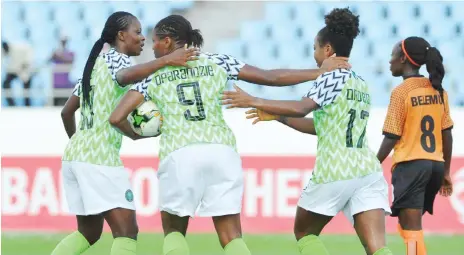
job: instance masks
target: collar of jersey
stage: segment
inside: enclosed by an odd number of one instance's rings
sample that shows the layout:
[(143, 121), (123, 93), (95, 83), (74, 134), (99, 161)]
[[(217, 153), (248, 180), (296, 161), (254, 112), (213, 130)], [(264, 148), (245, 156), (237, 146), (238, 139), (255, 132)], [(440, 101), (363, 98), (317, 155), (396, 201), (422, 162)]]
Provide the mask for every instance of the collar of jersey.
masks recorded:
[(111, 47), (109, 51), (108, 50), (108, 54), (111, 54), (109, 55), (113, 54), (124, 55), (122, 56), (127, 57), (129, 56), (123, 53), (118, 52), (115, 48)]

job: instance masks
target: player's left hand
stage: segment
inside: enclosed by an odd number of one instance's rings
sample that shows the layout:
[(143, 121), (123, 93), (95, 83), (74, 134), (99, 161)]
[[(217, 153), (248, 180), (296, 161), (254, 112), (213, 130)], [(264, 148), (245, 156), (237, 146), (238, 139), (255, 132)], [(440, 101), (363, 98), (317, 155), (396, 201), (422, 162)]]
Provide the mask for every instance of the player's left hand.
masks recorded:
[(246, 112), (247, 116), (245, 117), (248, 119), (256, 118), (255, 119), (252, 123), (253, 125), (261, 121), (269, 121), (276, 120), (280, 117), (277, 115), (273, 115), (258, 109), (251, 109)]
[(453, 186), (450, 175), (446, 175), (443, 180), (442, 186), (440, 190), (440, 195), (444, 196), (445, 197), (451, 196), (451, 195), (453, 191)]
[(227, 105), (226, 109), (235, 108), (245, 108), (254, 107), (254, 103), (256, 99), (256, 98), (250, 95), (234, 84), (235, 91), (224, 91), (223, 94), (222, 99), (222, 103), (223, 105)]

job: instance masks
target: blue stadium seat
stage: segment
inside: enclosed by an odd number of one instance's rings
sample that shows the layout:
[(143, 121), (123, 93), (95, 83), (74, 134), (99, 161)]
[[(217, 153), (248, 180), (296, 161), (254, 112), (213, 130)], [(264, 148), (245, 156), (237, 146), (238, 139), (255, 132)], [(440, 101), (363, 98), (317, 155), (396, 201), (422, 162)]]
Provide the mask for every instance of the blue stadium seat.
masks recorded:
[(81, 21), (81, 16), (82, 12), (81, 5), (79, 2), (62, 2), (52, 1), (54, 2), (50, 2), (52, 13), (53, 13), (54, 21), (61, 26), (66, 26), (73, 23), (80, 23)]
[(191, 8), (194, 6), (194, 2), (196, 1), (190, 0), (183, 0), (179, 1), (170, 1), (168, 2), (171, 8), (174, 9), (179, 10), (183, 10)]
[(49, 2), (27, 2), (27, 4), (24, 4), (24, 13), (25, 23), (34, 28), (35, 29), (41, 29), (40, 27), (49, 23), (52, 22), (52, 14)]
[(385, 19), (386, 9), (385, 4), (382, 2), (353, 2), (355, 3), (351, 3), (353, 9), (352, 11), (358, 15), (360, 15), (360, 23), (363, 24), (368, 24), (371, 22), (376, 22), (374, 21)]
[(26, 25), (24, 23), (20, 22), (15, 22), (7, 23), (2, 21), (2, 40), (6, 40), (7, 42), (22, 41), (26, 41), (27, 39), (28, 30)]
[(294, 21), (298, 23), (299, 24), (303, 24), (310, 25), (314, 22), (318, 22), (323, 19), (323, 9), (320, 3), (318, 2), (295, 2), (294, 4), (295, 16)]
[(388, 2), (386, 6), (387, 14), (387, 19), (394, 22), (401, 23), (405, 25), (407, 25), (408, 24), (404, 21), (409, 19), (414, 20), (412, 19), (417, 19), (418, 15), (419, 5), (415, 2)]
[(391, 22), (384, 20), (377, 20), (379, 21), (368, 23), (362, 23), (360, 24), (361, 36), (359, 37), (365, 37), (374, 40), (382, 40), (387, 39), (393, 36), (393, 27)]
[(453, 1), (449, 3), (451, 7), (451, 14), (453, 19), (459, 21), (464, 21), (464, 17), (463, 13), (464, 7), (464, 2), (462, 1)]
[(353, 44), (353, 48), (352, 48), (350, 56), (355, 56), (358, 58), (369, 58), (372, 54), (372, 48), (370, 40), (360, 37), (362, 38), (356, 38)]
[(240, 29), (240, 38), (243, 40), (253, 42), (255, 41), (262, 42), (269, 39), (270, 35), (270, 26), (268, 23), (261, 21), (246, 21), (241, 24)]
[(22, 22), (23, 15), (23, 6), (22, 2), (16, 1), (2, 1), (2, 8), (1, 17), (2, 25), (6, 23), (6, 24), (10, 24), (14, 22), (16, 23), (18, 22)]
[(244, 56), (244, 52), (245, 42), (242, 41), (238, 39), (234, 39), (236, 40), (227, 40), (219, 42), (218, 42), (215, 53), (222, 54), (227, 54), (235, 57), (241, 60)]
[(406, 38), (410, 36), (420, 36), (422, 37), (426, 35), (426, 28), (425, 24), (421, 21), (417, 19), (413, 19), (415, 20), (411, 20), (406, 23), (405, 22), (401, 22), (395, 23), (395, 25), (397, 32), (397, 36), (401, 38)]
[(288, 24), (291, 19), (292, 21), (292, 18), (294, 11), (292, 4), (285, 2), (267, 2), (264, 7), (265, 19), (265, 20), (280, 23), (280, 22)]
[(301, 60), (311, 59), (311, 57), (313, 50), (313, 46), (308, 43), (303, 41), (297, 42), (292, 42), (291, 46), (281, 40), (281, 43), (278, 43), (277, 46), (278, 60), (287, 63), (297, 62)]
[(140, 17), (141, 11), (141, 6), (139, 2), (135, 3), (127, 1), (112, 1), (111, 3), (111, 7), (113, 12), (122, 11), (128, 12), (137, 17)]
[(88, 2), (86, 1), (81, 3), (82, 5), (83, 18), (88, 24), (92, 24), (96, 22), (104, 24), (109, 16), (110, 16), (112, 12), (112, 8), (108, 2)]
[(325, 27), (325, 24), (323, 19), (318, 19), (320, 20), (309, 23), (302, 23), (296, 24), (297, 28), (301, 29), (302, 33), (302, 37), (301, 40), (305, 40), (311, 42), (309, 43), (313, 43), (315, 37), (320, 30), (324, 27)]
[(427, 35), (429, 36), (438, 39), (443, 40), (447, 40), (456, 37), (458, 34), (460, 24), (457, 23), (457, 22), (450, 19), (437, 19), (439, 20), (435, 20), (427, 22), (426, 21)]
[(450, 19), (451, 10), (451, 6), (449, 2), (441, 1), (438, 1), (434, 2), (421, 2), (419, 6), (419, 12), (421, 20), (426, 21), (432, 21), (430, 20), (437, 21), (449, 19)]
[(298, 32), (296, 28), (292, 26), (291, 26), (276, 24), (272, 25), (270, 29), (271, 37), (275, 40), (283, 40), (281, 39), (292, 40), (299, 39)]
[(169, 5), (169, 2), (159, 1), (161, 2), (154, 2), (142, 1), (144, 2), (140, 2), (141, 12), (141, 21), (143, 26), (152, 26), (154, 27), (159, 21), (167, 16), (171, 14), (171, 9)]

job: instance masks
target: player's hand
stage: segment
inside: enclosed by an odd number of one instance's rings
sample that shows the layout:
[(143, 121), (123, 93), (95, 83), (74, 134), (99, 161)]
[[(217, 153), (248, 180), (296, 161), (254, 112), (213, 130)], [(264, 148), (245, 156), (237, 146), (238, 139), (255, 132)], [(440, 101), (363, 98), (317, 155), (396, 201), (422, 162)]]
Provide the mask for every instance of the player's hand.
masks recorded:
[(247, 116), (245, 117), (248, 119), (256, 118), (255, 119), (252, 123), (253, 125), (261, 121), (269, 121), (276, 120), (280, 117), (277, 115), (273, 115), (258, 109), (253, 109), (246, 111)]
[(442, 186), (440, 190), (440, 195), (447, 197), (451, 195), (453, 191), (453, 186), (450, 175), (445, 175), (444, 179), (443, 180)]
[(234, 108), (245, 108), (254, 107), (254, 103), (256, 99), (256, 98), (250, 95), (234, 84), (235, 91), (224, 91), (223, 93), (222, 100), (222, 104), (228, 106), (226, 107), (227, 109)]
[(166, 63), (166, 65), (173, 66), (188, 66), (186, 62), (191, 61), (198, 60), (198, 56), (200, 55), (200, 49), (197, 47), (188, 47), (186, 43), (183, 48), (180, 48), (169, 54), (165, 56), (164, 56)]
[(320, 68), (323, 72), (327, 72), (342, 68), (343, 69), (351, 69), (351, 66), (348, 61), (348, 58), (344, 57), (337, 57), (336, 54), (333, 54), (332, 56), (323, 61), (323, 62)]

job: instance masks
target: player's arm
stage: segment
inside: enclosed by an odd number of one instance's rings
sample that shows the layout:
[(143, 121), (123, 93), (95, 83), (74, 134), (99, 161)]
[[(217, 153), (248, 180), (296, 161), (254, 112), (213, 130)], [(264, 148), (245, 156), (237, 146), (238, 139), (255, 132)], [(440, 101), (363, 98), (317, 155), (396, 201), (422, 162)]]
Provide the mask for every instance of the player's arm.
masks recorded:
[(384, 123), (383, 132), (384, 138), (377, 154), (378, 160), (382, 163), (388, 156), (393, 149), (397, 142), (401, 138), (403, 131), (404, 125), (406, 118), (406, 107), (405, 98), (403, 94), (396, 88), (391, 95), (390, 102), (387, 113), (387, 116)]
[(255, 119), (252, 123), (253, 125), (261, 121), (269, 121), (276, 120), (300, 132), (309, 134), (316, 135), (315, 127), (313, 118), (296, 118), (274, 115), (273, 115), (258, 109), (251, 109), (246, 112), (247, 116), (245, 117), (248, 119)]
[(285, 86), (294, 85), (305, 82), (315, 80), (323, 73), (340, 68), (352, 68), (348, 62), (348, 58), (340, 57), (332, 57), (325, 60), (319, 69), (282, 69), (264, 70), (254, 66), (249, 65), (245, 65), (239, 70), (238, 79), (252, 83), (269, 86)]
[(318, 105), (313, 100), (308, 98), (304, 98), (300, 101), (288, 100), (268, 100), (260, 98), (254, 97), (250, 95), (238, 87), (239, 86), (234, 85), (236, 91), (224, 91), (223, 96), (223, 104), (228, 105), (227, 108), (255, 108), (261, 110), (270, 114), (283, 116), (294, 117), (304, 117), (312, 111), (318, 108)]
[(79, 93), (81, 84), (80, 80), (79, 80), (76, 85), (71, 96), (68, 99), (63, 108), (61, 112), (61, 118), (66, 132), (69, 138), (71, 138), (74, 134), (76, 132), (76, 128), (75, 113), (80, 107), (80, 102)]
[(445, 176), (449, 176), (450, 174), (450, 168), (452, 156), (453, 137), (452, 136), (451, 128), (447, 129), (442, 131), (443, 147), (443, 155), (445, 162), (445, 173), (444, 171)]
[(314, 119), (312, 118), (296, 118), (281, 116), (279, 116), (278, 121), (283, 124), (296, 130), (300, 132), (313, 135), (317, 135), (316, 130), (314, 124)]
[(118, 129), (125, 135), (133, 140), (141, 139), (142, 137), (135, 133), (128, 122), (127, 118), (130, 113), (137, 108), (137, 106), (144, 102), (144, 96), (140, 93), (131, 89), (121, 100), (118, 105), (113, 111), (109, 118), (109, 122), (114, 128)]
[(169, 54), (157, 59), (141, 64), (121, 69), (116, 74), (116, 81), (122, 86), (126, 86), (142, 80), (146, 78), (160, 69), (169, 66), (187, 66), (187, 62), (190, 61), (197, 60), (200, 52), (198, 48), (185, 48), (180, 48)]

